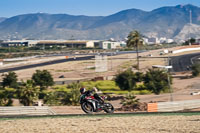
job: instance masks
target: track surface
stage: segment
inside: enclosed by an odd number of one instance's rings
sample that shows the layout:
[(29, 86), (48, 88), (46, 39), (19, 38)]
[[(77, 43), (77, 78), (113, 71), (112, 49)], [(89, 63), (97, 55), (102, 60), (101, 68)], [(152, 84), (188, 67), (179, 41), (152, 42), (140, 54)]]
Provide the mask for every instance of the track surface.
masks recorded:
[(192, 54), (188, 54), (179, 56), (171, 57), (170, 66), (171, 64), (173, 68), (172, 69), (173, 72), (178, 72), (187, 71), (191, 70), (191, 65), (196, 62), (197, 62), (199, 57), (200, 57), (200, 53), (196, 53)]
[[(96, 53), (94, 54), (85, 54), (87, 55), (82, 54), (80, 54), (84, 56), (82, 57), (76, 57), (76, 59), (72, 58), (66, 59), (61, 59), (47, 62), (34, 64), (27, 65), (15, 67), (14, 66), (10, 68), (6, 68), (0, 69), (0, 73), (8, 72), (10, 71), (14, 71), (26, 69), (37, 67), (49, 65), (53, 65), (54, 64), (67, 62), (72, 61), (88, 60), (96, 57), (94, 56), (97, 55)], [(121, 54), (136, 53), (135, 51), (121, 51), (119, 52), (113, 52), (105, 53), (101, 53), (101, 55), (113, 56)], [(59, 55), (53, 55), (54, 56), (67, 56), (63, 54), (64, 55), (60, 54), (61, 55), (57, 54)], [(43, 56), (46, 57), (51, 57), (52, 55), (46, 55), (48, 56)], [(146, 51), (139, 51), (139, 53), (144, 52)], [(70, 55), (73, 56), (75, 55)]]
[[(170, 64), (171, 65), (173, 66), (172, 71), (175, 72), (189, 71), (192, 64), (196, 62), (199, 62), (198, 58), (200, 58), (200, 53), (193, 53), (195, 54), (191, 54), (183, 55), (179, 56), (171, 57)], [(49, 65), (60, 63), (62, 63), (72, 61), (88, 60), (96, 57), (94, 56), (96, 55), (91, 55), (87, 56), (81, 57), (76, 57), (76, 59), (73, 58), (65, 59), (56, 60), (48, 62), (41, 63), (28, 65), (15, 67), (9, 68), (0, 69), (0, 73), (2, 73), (10, 71), (15, 71), (19, 70), (32, 68), (37, 67)], [(117, 54), (120, 54), (135, 53), (135, 51), (132, 51), (128, 52), (123, 52)], [(106, 53), (103, 55), (113, 56), (116, 54), (110, 53)], [(140, 51), (143, 52), (145, 51)]]
[(60, 117), (92, 117), (101, 116), (108, 117), (119, 116), (123, 116), (136, 115), (134, 116), (143, 115), (141, 116), (146, 115), (200, 115), (200, 111), (186, 111), (182, 112), (136, 112), (122, 113), (118, 113), (108, 114), (104, 113), (90, 114), (70, 114), (54, 115), (14, 115), (4, 116), (0, 116), (0, 120), (3, 119), (14, 119), (18, 118), (16, 119), (29, 118), (45, 118), (49, 117), (53, 118)]
[(2, 73), (10, 71), (15, 71), (19, 70), (32, 68), (37, 67), (49, 65), (60, 63), (62, 63), (72, 61), (86, 60), (94, 58), (96, 56), (85, 56), (83, 57), (77, 57), (76, 59), (72, 58), (67, 59), (63, 59), (51, 61), (37, 64), (34, 64), (22, 66), (10, 68), (4, 69), (0, 69), (0, 73)]

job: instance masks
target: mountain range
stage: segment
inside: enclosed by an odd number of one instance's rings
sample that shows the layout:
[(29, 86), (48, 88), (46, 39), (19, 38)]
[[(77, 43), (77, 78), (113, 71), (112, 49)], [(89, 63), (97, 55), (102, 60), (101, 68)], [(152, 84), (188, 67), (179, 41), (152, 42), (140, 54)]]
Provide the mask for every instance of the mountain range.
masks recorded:
[[(163, 7), (150, 11), (145, 11), (137, 9), (132, 9), (124, 10), (114, 14), (107, 16), (88, 16), (80, 15), (78, 16), (66, 14), (55, 14), (39, 13), (27, 14), (15, 16), (8, 18), (0, 18), (0, 40), (11, 39), (20, 39), (24, 38), (29, 39), (46, 39), (50, 40), (55, 39), (87, 39), (85, 40), (100, 39), (105, 40), (111, 38), (113, 38), (117, 40), (121, 40), (127, 37), (128, 33), (133, 30), (137, 30), (144, 35), (150, 37), (162, 37), (171, 38), (179, 40), (184, 40), (191, 36), (196, 38), (200, 38), (199, 30), (195, 30), (200, 28), (200, 7), (188, 4), (189, 5), (182, 5)], [(192, 12), (192, 24), (190, 24), (190, 12)]]

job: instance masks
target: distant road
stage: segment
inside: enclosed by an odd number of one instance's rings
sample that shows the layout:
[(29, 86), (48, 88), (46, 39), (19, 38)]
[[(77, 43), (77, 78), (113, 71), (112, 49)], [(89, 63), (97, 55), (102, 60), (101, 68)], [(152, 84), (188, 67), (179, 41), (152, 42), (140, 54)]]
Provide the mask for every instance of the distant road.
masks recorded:
[(72, 58), (66, 59), (61, 59), (47, 62), (35, 64), (25, 65), (26, 66), (21, 66), (10, 68), (0, 69), (0, 73), (8, 72), (11, 71), (15, 71), (19, 70), (32, 68), (37, 67), (45, 66), (48, 65), (52, 65), (54, 64), (67, 62), (71, 61), (86, 60), (94, 58), (96, 56), (85, 56), (83, 57), (76, 57), (76, 59)]
[[(76, 57), (76, 59), (72, 58), (66, 59), (60, 59), (52, 61), (51, 61), (40, 63), (27, 65), (14, 67), (10, 68), (6, 68), (0, 69), (0, 73), (8, 72), (10, 71), (14, 71), (26, 69), (37, 67), (45, 66), (48, 65), (52, 65), (54, 64), (67, 62), (72, 61), (87, 60), (94, 58), (96, 57), (94, 56), (98, 54), (95, 53), (91, 53), (93, 54), (76, 54), (78, 55), (82, 55), (85, 57)], [(99, 53), (102, 55), (113, 56), (121, 54), (136, 53), (135, 51), (120, 51), (118, 52), (113, 52), (103, 53)], [(66, 56), (66, 54), (58, 54), (56, 55), (45, 55), (41, 57), (44, 57), (60, 56)], [(145, 51), (139, 51), (139, 53), (143, 52)], [(77, 56), (75, 55), (69, 55), (73, 57), (73, 56)]]
[(173, 72), (177, 72), (188, 71), (192, 69), (190, 68), (192, 64), (198, 61), (198, 58), (200, 58), (200, 53), (194, 53), (192, 54), (188, 54), (179, 56), (171, 57), (170, 66), (171, 64), (173, 68), (172, 69)]

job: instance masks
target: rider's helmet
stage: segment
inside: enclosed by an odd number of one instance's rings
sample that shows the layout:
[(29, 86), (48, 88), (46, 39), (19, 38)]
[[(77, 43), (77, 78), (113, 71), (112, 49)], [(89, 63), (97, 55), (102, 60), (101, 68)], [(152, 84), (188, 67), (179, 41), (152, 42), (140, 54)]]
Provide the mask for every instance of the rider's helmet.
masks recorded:
[(80, 89), (80, 93), (82, 94), (87, 90), (83, 87), (81, 88)]

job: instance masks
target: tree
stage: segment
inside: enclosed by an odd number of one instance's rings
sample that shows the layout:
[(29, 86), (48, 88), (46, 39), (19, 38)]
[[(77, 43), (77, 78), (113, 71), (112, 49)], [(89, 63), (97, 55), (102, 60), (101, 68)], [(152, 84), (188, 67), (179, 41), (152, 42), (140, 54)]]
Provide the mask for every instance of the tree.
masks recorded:
[(195, 40), (197, 39), (191, 38), (186, 41), (185, 42), (183, 45), (188, 45), (193, 44), (197, 41)]
[(64, 103), (67, 104), (74, 105), (78, 105), (79, 103), (80, 91), (81, 85), (78, 83), (73, 83), (67, 86), (70, 90), (69, 94), (68, 92), (67, 94), (65, 98), (64, 100), (63, 98)]
[(29, 106), (33, 104), (34, 101), (38, 100), (39, 92), (39, 88), (35, 87), (33, 81), (31, 80), (27, 80), (26, 82), (22, 82), (22, 86), (19, 87), (18, 92), (18, 96), (20, 103), (21, 103), (25, 106)]
[[(169, 76), (168, 73), (162, 70), (156, 69), (149, 69), (148, 72), (147, 71), (144, 77), (144, 83), (147, 89), (158, 95), (159, 93), (160, 95), (161, 91), (165, 91), (170, 89), (169, 86), (170, 88), (168, 81), (169, 83), (168, 76)], [(171, 82), (172, 80), (170, 76), (170, 78), (170, 84), (173, 82)]]
[(46, 94), (44, 98), (44, 103), (50, 105), (79, 105), (80, 95), (80, 89), (81, 85), (78, 83), (73, 83), (67, 86), (67, 91), (64, 89), (58, 90), (54, 90)]
[(193, 64), (191, 68), (192, 70), (192, 74), (194, 77), (199, 76), (200, 72), (200, 63), (196, 63), (194, 64)]
[(12, 101), (13, 95), (15, 92), (16, 91), (12, 88), (2, 88), (0, 91), (0, 106), (12, 106), (13, 100)]
[(17, 88), (18, 86), (17, 79), (18, 81), (17, 76), (15, 72), (8, 72), (8, 74), (4, 74), (3, 76), (4, 76), (3, 80), (2, 85), (4, 88), (7, 87), (13, 88)]
[(127, 42), (126, 42), (128, 47), (132, 47), (136, 48), (137, 58), (137, 68), (139, 71), (139, 50), (138, 52), (139, 46), (143, 45), (143, 41), (142, 36), (139, 32), (135, 30), (135, 31), (130, 32), (127, 38), (128, 38)]
[(39, 71), (41, 70), (36, 70), (36, 74), (35, 72), (32, 76), (32, 80), (33, 80), (35, 85), (38, 86), (36, 85), (40, 86), (40, 89), (43, 90), (49, 87), (50, 86), (54, 85), (54, 82), (51, 74), (47, 70)]
[(118, 85), (121, 90), (129, 90), (129, 91), (133, 90), (136, 85), (137, 79), (136, 75), (132, 73), (134, 72), (130, 69), (127, 69), (127, 70), (118, 74), (115, 79), (116, 84)]

